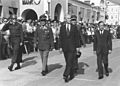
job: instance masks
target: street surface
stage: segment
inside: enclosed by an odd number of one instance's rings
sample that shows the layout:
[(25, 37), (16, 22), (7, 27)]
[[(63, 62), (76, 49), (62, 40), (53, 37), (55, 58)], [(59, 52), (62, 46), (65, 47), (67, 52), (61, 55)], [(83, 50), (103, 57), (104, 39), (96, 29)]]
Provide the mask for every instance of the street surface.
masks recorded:
[(41, 73), (41, 61), (39, 53), (31, 53), (30, 55), (24, 54), (23, 57), (24, 63), (23, 61), (22, 68), (19, 70), (18, 70), (11, 72), (7, 69), (8, 65), (10, 65), (10, 59), (6, 60), (1, 60), (0, 63), (0, 86), (120, 86), (120, 40), (118, 39), (114, 39), (113, 42), (113, 49), (112, 54), (109, 55), (109, 70), (110, 74), (109, 77), (104, 76), (104, 79), (100, 80), (98, 80), (98, 75), (96, 71), (97, 67), (96, 60), (96, 55), (93, 54), (93, 51), (92, 44), (87, 45), (87, 47), (85, 48), (81, 48), (82, 55), (79, 59), (79, 69), (78, 73), (73, 80), (67, 83), (65, 83), (62, 76), (64, 71), (65, 66), (65, 62), (63, 54), (61, 54), (57, 51), (52, 51), (49, 56), (48, 64), (49, 72), (46, 76), (42, 76)]

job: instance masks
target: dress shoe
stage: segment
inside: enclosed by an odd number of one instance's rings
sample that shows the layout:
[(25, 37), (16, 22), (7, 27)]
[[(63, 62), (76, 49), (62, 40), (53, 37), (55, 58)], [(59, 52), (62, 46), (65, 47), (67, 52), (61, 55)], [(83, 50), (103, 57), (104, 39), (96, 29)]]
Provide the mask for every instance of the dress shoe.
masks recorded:
[(66, 83), (69, 82), (69, 78), (65, 76), (63, 78)]
[(69, 81), (70, 79), (71, 81), (74, 77), (74, 75), (70, 75)]
[(104, 77), (103, 76), (99, 76), (98, 79), (103, 79)]
[(105, 73), (105, 74), (108, 78), (109, 74), (109, 73)]
[(22, 67), (18, 66), (14, 69), (16, 70), (21, 69), (21, 68)]
[(42, 71), (41, 73), (43, 77), (44, 76), (46, 75), (46, 71)]
[(14, 71), (12, 70), (13, 66), (8, 66), (9, 71)]
[(48, 73), (48, 68), (46, 68), (45, 72)]

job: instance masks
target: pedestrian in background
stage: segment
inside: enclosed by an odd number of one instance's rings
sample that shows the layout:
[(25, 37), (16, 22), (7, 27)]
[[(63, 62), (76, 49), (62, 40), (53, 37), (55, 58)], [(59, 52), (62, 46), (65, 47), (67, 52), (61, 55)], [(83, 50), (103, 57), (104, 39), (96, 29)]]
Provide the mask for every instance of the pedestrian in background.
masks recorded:
[(95, 31), (94, 42), (93, 48), (94, 52), (94, 54), (95, 52), (97, 56), (97, 60), (98, 72), (98, 77), (99, 75), (98, 79), (102, 79), (104, 77), (103, 72), (103, 68), (105, 68), (105, 75), (108, 76), (109, 76), (108, 65), (108, 54), (112, 52), (112, 40), (111, 35), (109, 31), (105, 29), (104, 23), (105, 22), (101, 21), (97, 24), (99, 25), (99, 29)]
[(42, 72), (41, 73), (44, 77), (48, 72), (48, 65), (47, 67), (48, 59), (49, 51), (51, 51), (54, 47), (54, 41), (52, 29), (46, 25), (46, 17), (47, 16), (43, 15), (39, 17), (41, 18), (39, 20), (41, 25), (38, 26), (35, 33), (35, 46), (34, 44), (35, 48), (38, 43), (38, 48), (40, 52), (42, 63)]

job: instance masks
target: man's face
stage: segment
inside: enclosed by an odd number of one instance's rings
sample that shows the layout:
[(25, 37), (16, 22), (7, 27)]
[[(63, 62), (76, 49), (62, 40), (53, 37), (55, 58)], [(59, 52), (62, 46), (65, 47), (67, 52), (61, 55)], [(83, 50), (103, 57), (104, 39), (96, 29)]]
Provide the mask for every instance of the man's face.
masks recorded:
[(69, 23), (71, 22), (71, 18), (68, 14), (68, 16), (66, 16), (66, 22)]
[(31, 23), (33, 21), (30, 19), (26, 21), (29, 23)]
[(4, 23), (7, 23), (7, 19), (4, 19)]
[(77, 23), (76, 20), (72, 20), (71, 23), (74, 25)]
[(18, 19), (14, 18), (12, 20), (13, 23), (17, 22), (17, 20)]
[(53, 24), (55, 25), (53, 26), (57, 26), (57, 24), (55, 20)]
[(42, 21), (40, 22), (43, 27), (45, 25), (45, 21)]
[(104, 28), (104, 23), (102, 21), (99, 25), (100, 29), (103, 30)]

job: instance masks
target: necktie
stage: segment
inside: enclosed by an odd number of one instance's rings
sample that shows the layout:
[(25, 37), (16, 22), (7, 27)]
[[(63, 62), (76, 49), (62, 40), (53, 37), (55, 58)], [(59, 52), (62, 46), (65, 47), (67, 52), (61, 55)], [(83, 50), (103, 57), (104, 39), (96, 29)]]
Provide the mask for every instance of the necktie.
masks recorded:
[(69, 34), (69, 24), (67, 24), (67, 29), (66, 27), (67, 33), (68, 36)]
[(100, 34), (102, 35), (102, 30), (100, 30)]

